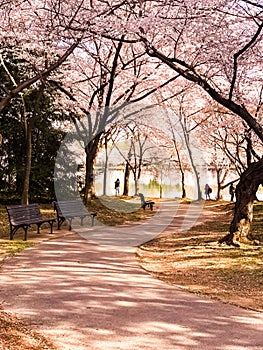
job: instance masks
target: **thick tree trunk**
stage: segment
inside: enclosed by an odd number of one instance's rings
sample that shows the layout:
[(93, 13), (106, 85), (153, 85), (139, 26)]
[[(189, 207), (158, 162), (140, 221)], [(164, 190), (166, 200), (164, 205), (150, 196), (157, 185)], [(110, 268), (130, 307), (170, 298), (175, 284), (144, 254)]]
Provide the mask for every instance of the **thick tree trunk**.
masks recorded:
[(123, 194), (124, 196), (128, 196), (129, 192), (129, 184), (130, 170), (131, 172), (129, 162), (126, 162), (125, 168), (124, 179), (124, 187)]
[(240, 180), (236, 188), (236, 199), (234, 215), (230, 228), (230, 232), (226, 236), (219, 240), (220, 244), (224, 242), (230, 245), (239, 246), (239, 243), (253, 243), (249, 239), (249, 235), (251, 223), (253, 218), (253, 203), (256, 198), (256, 193), (260, 184), (263, 184), (263, 157), (259, 162), (251, 163), (247, 170), (241, 175)]
[(86, 166), (85, 183), (85, 187), (84, 202), (87, 203), (87, 200), (95, 197), (95, 192), (94, 173), (94, 161), (93, 156), (92, 158), (90, 154), (87, 154), (86, 157)]
[(97, 153), (99, 143), (101, 134), (98, 134), (91, 140), (85, 148), (86, 156), (86, 164), (85, 185), (85, 189), (84, 200), (85, 204), (86, 204), (88, 200), (94, 198), (95, 196), (95, 189), (94, 168), (94, 164)]

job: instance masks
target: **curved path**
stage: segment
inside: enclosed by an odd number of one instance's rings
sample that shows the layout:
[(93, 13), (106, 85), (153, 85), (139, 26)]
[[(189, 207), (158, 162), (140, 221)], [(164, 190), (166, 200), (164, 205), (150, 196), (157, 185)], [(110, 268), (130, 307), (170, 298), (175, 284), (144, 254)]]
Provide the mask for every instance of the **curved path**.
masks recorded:
[(44, 241), (36, 246), (8, 259), (1, 271), (0, 301), (6, 311), (15, 312), (18, 316), (50, 338), (63, 350), (136, 350), (140, 349), (144, 350), (188, 350), (192, 349), (217, 350), (239, 350), (244, 349), (263, 350), (263, 313), (249, 311), (182, 291), (180, 288), (168, 285), (151, 277), (137, 265), (135, 255), (135, 246), (147, 237), (154, 236), (168, 229), (181, 229), (185, 227), (185, 219), (194, 221), (191, 217), (197, 217), (194, 207), (189, 211), (187, 206), (181, 206), (174, 211), (174, 204), (166, 203), (154, 218), (147, 223), (125, 227), (112, 228), (101, 226), (83, 229), (78, 234), (69, 231), (50, 240)]

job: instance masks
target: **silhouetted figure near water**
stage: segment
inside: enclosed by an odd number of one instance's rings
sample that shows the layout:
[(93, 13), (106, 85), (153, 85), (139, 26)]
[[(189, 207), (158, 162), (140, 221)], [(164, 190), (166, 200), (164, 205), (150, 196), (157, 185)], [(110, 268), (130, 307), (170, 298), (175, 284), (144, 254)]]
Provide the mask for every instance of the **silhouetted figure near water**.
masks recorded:
[(233, 184), (234, 183), (231, 183), (229, 189), (229, 193), (231, 197), (231, 201), (235, 200), (234, 199), (235, 193), (235, 188)]
[(205, 192), (206, 200), (209, 199), (210, 201), (211, 197), (210, 199), (210, 193), (211, 195), (212, 191), (211, 187), (207, 184), (205, 186)]
[(118, 196), (120, 191), (120, 181), (118, 178), (115, 182), (115, 195)]

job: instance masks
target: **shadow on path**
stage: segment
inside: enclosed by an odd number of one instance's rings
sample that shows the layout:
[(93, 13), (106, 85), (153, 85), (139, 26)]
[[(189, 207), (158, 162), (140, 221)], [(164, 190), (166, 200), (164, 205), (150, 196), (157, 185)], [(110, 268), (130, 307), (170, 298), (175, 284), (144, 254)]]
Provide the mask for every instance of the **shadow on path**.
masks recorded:
[[(28, 323), (48, 336), (64, 350), (92, 350), (143, 349), (188, 350), (192, 349), (231, 350), (249, 349), (254, 350), (262, 350), (263, 315), (185, 292), (180, 289), (154, 279), (138, 267), (134, 255), (134, 248), (115, 246), (113, 241), (108, 244), (94, 244), (98, 232), (107, 234), (106, 228), (96, 227), (83, 235), (91, 235), (92, 243), (76, 233), (68, 234), (63, 237), (51, 239), (8, 259), (1, 272), (0, 301), (6, 310), (14, 312)], [(138, 233), (138, 227), (147, 227), (143, 225), (133, 226)]]

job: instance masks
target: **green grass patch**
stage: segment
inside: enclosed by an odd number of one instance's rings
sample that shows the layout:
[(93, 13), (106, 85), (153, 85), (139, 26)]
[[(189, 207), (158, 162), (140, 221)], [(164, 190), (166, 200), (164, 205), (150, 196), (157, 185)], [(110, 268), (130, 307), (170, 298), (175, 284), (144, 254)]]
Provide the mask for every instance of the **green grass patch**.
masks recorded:
[(27, 241), (10, 241), (0, 240), (0, 259), (8, 255), (13, 255), (24, 250), (26, 248), (32, 247), (34, 244), (33, 242)]

